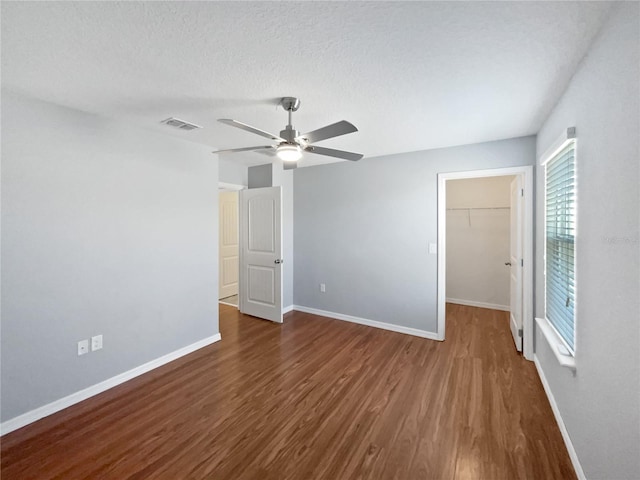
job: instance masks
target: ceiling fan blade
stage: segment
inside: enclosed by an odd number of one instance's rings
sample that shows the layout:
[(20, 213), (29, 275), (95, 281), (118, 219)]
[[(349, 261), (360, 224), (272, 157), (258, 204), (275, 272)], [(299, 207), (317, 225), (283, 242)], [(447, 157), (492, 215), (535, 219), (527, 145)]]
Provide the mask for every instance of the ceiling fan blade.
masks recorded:
[(258, 153), (262, 155), (272, 157), (276, 156), (277, 150), (277, 146), (274, 146), (270, 149), (265, 149), (257, 150), (256, 153)]
[(298, 136), (295, 140), (303, 139), (308, 143), (314, 143), (323, 140), (347, 134), (359, 131), (354, 125), (347, 121), (342, 121), (338, 122)]
[(365, 155), (356, 153), (345, 151), (322, 147), (316, 146), (307, 146), (304, 150), (311, 153), (329, 156), (340, 158), (352, 161), (357, 161), (361, 159)]
[(264, 150), (271, 149), (275, 150), (275, 146), (257, 146), (253, 147), (245, 147), (232, 149), (228, 149), (216, 151), (211, 152), (215, 154), (224, 153), (229, 153), (236, 152), (249, 151)]
[(249, 132), (254, 133), (272, 140), (276, 140), (281, 142), (285, 142), (286, 140), (278, 136), (243, 123), (232, 119), (218, 119), (219, 122), (242, 129)]

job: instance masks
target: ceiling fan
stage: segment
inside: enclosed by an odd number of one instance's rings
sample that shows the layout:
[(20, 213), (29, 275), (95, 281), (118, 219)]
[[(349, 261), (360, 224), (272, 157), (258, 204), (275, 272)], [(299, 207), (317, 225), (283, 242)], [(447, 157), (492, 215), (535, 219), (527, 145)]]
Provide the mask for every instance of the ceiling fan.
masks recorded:
[(312, 145), (316, 142), (358, 131), (354, 125), (344, 120), (303, 134), (299, 133), (292, 125), (292, 113), (298, 110), (300, 106), (300, 99), (293, 97), (283, 97), (279, 103), (288, 113), (288, 123), (278, 136), (235, 120), (229, 119), (218, 119), (219, 122), (265, 137), (278, 142), (276, 145), (237, 148), (215, 151), (211, 153), (224, 153), (248, 151), (272, 151), (283, 161), (284, 169), (293, 169), (297, 167), (297, 162), (302, 156), (302, 152), (307, 152), (339, 158), (352, 161), (357, 161), (364, 157), (361, 154)]

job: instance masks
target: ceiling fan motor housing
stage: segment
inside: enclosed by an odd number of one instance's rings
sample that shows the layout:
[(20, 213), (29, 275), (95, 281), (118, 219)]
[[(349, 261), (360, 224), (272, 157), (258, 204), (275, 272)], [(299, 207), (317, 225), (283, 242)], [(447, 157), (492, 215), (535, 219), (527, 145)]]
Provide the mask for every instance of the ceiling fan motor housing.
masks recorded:
[(296, 140), (295, 139), (301, 134), (291, 125), (287, 125), (284, 130), (280, 131), (280, 137), (286, 140), (287, 142), (288, 143), (293, 144), (297, 144)]

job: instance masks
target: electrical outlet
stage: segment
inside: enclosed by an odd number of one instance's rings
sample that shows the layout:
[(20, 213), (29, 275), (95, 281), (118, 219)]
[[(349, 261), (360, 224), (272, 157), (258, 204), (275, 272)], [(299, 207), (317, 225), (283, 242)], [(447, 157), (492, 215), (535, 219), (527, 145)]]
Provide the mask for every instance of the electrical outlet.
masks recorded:
[(326, 285), (323, 283), (321, 283), (320, 286), (320, 291), (321, 293), (325, 293), (326, 291)]
[(91, 350), (94, 351), (102, 349), (103, 345), (103, 335), (101, 334), (96, 336), (91, 337)]
[(82, 340), (77, 343), (77, 351), (78, 356), (86, 354), (89, 352), (89, 339), (84, 339), (86, 340)]

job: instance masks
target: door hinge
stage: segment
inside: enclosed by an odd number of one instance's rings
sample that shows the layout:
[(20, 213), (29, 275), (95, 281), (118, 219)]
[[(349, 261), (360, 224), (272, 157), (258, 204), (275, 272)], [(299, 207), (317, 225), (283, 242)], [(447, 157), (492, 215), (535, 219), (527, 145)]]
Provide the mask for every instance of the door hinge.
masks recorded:
[(523, 259), (521, 259), (521, 263), (520, 261), (521, 265), (522, 268), (524, 265)]
[(524, 189), (521, 189), (521, 195), (523, 198), (524, 194)]
[(518, 329), (518, 335), (519, 337), (523, 337), (523, 329), (521, 328), (522, 329)]

